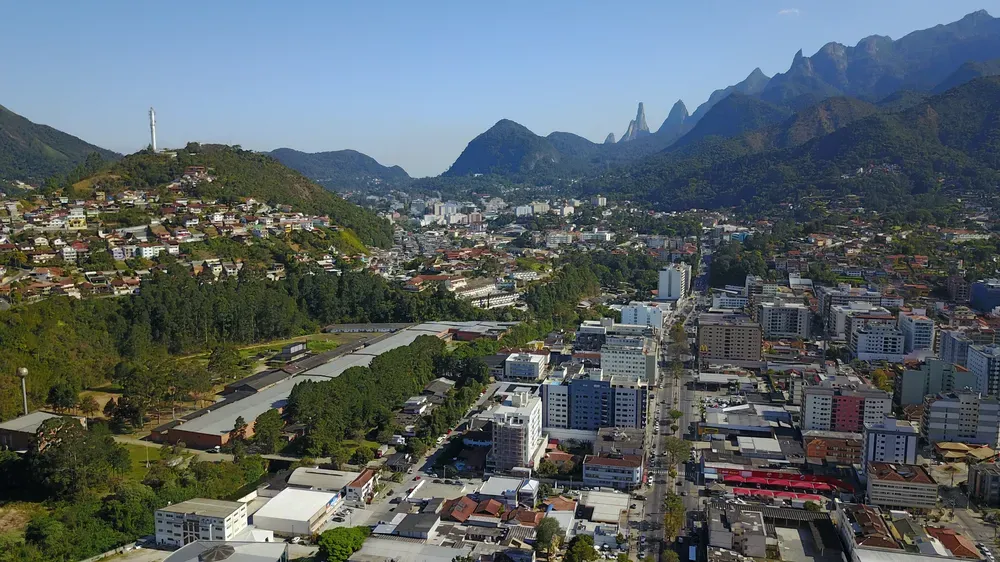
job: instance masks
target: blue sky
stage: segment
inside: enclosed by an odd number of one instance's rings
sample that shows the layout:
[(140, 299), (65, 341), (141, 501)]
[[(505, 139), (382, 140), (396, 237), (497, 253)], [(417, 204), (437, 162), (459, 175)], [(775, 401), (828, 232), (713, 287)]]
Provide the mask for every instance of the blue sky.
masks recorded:
[(502, 118), (512, 119), (543, 135), (556, 130), (574, 132), (600, 143), (610, 131), (619, 137), (643, 100), (650, 129), (657, 129), (676, 99), (683, 99), (691, 112), (715, 89), (740, 81), (758, 65), (768, 76), (786, 70), (798, 48), (810, 55), (831, 40), (852, 45), (872, 33), (897, 38), (911, 31), (953, 21), (987, 5), (963, 0), (663, 0), (643, 2), (591, 0), (411, 1), (241, 1), (231, 0), (150, 2), (53, 0), (6, 2), (0, 32), (0, 104), (31, 119), (119, 152), (133, 152), (148, 143), (147, 107), (157, 108), (159, 145), (178, 146), (189, 140), (231, 143), (262, 151), (284, 146), (312, 152), (353, 148), (419, 176), (442, 173), (471, 139)]

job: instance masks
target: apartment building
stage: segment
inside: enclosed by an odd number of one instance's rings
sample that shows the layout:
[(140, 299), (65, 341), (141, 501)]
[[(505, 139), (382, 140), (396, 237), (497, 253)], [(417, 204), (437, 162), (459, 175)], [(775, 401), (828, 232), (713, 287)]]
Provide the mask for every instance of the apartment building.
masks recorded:
[(636, 455), (585, 455), (583, 463), (583, 480), (585, 485), (597, 487), (609, 487), (628, 490), (641, 485), (643, 470), (642, 456)]
[(966, 366), (975, 378), (976, 382), (975, 390), (985, 395), (996, 396), (1000, 393), (1000, 345), (996, 344), (989, 345), (970, 345), (968, 349)]
[(849, 348), (853, 356), (862, 361), (884, 361), (900, 363), (905, 359), (905, 338), (903, 334), (897, 327), (889, 325), (871, 325), (855, 330), (850, 334)]
[(993, 463), (976, 463), (969, 466), (967, 486), (969, 491), (969, 497), (979, 504), (994, 507), (1000, 506), (1000, 465)]
[(606, 375), (626, 378), (651, 384), (655, 383), (658, 371), (658, 346), (656, 340), (642, 336), (628, 335), (607, 335), (604, 343), (601, 347), (601, 368)]
[(819, 464), (824, 462), (836, 465), (850, 465), (857, 464), (863, 456), (863, 435), (859, 433), (816, 430), (803, 431), (803, 439), (807, 462)]
[(542, 425), (542, 399), (527, 393), (514, 393), (492, 412), (493, 430), (492, 447), (487, 457), (487, 467), (497, 471), (508, 471), (516, 467), (531, 467), (543, 446)]
[(892, 412), (892, 400), (888, 393), (867, 384), (856, 377), (840, 375), (823, 375), (803, 386), (802, 394), (802, 416), (801, 425), (803, 430), (814, 430), (861, 433), (866, 423), (873, 424), (880, 422), (885, 415)]
[(808, 307), (802, 303), (787, 302), (783, 299), (775, 297), (766, 302), (762, 302), (757, 305), (757, 320), (761, 326), (765, 337), (770, 339), (783, 338), (796, 338), (809, 339), (811, 330), (811, 313)]
[(863, 453), (864, 462), (876, 462), (910, 464), (916, 463), (919, 435), (919, 425), (915, 422), (899, 420), (886, 416), (882, 421), (874, 424), (865, 424), (863, 435), (864, 448)]
[(964, 304), (969, 302), (971, 293), (971, 284), (961, 275), (952, 275), (947, 278), (946, 286), (950, 301), (960, 304)]
[(968, 350), (971, 345), (988, 345), (996, 343), (995, 330), (991, 329), (972, 329), (970, 330), (956, 330), (942, 331), (940, 335), (940, 351), (939, 356), (942, 360), (965, 367), (967, 362)]
[(923, 403), (926, 396), (949, 392), (966, 388), (979, 389), (975, 374), (964, 368), (947, 361), (930, 357), (926, 362), (920, 365), (918, 369), (907, 369), (899, 376), (895, 378), (894, 398), (900, 406)]
[(1000, 279), (988, 279), (978, 281), (973, 283), (970, 289), (970, 303), (973, 308), (984, 313), (989, 312), (1000, 305)]
[(768, 533), (762, 512), (736, 509), (733, 504), (726, 504), (725, 508), (710, 503), (707, 509), (708, 537), (710, 546), (734, 551), (744, 556), (763, 559), (767, 557), (767, 547)]
[(926, 309), (916, 309), (909, 311), (899, 311), (898, 326), (904, 337), (904, 353), (908, 354), (917, 351), (928, 351), (933, 352), (935, 339), (935, 324), (933, 320), (926, 316)]
[(1000, 439), (1000, 401), (995, 397), (986, 397), (977, 392), (955, 391), (926, 397), (924, 404), (924, 413), (920, 427), (923, 438), (930, 443), (947, 441), (984, 445), (996, 448)]
[(755, 367), (760, 365), (762, 351), (762, 329), (760, 324), (752, 321), (748, 316), (736, 314), (720, 314), (708, 313), (699, 315), (698, 340), (700, 359), (703, 363), (726, 364)]
[(515, 353), (508, 356), (504, 363), (504, 378), (511, 381), (536, 382), (540, 380), (544, 374), (548, 363), (549, 356), (546, 354)]
[(827, 332), (831, 338), (847, 340), (854, 330), (877, 324), (895, 324), (896, 319), (888, 309), (866, 302), (851, 302), (841, 305), (835, 305), (830, 308), (830, 314), (826, 320)]
[(247, 527), (247, 508), (246, 503), (209, 499), (198, 498), (163, 507), (154, 512), (156, 545), (170, 547), (180, 547), (199, 540), (227, 541), (232, 539)]
[(676, 263), (668, 266), (659, 272), (657, 300), (664, 300), (675, 301), (683, 298), (687, 295), (692, 280), (691, 275), (691, 266), (686, 263)]
[(648, 384), (626, 377), (610, 376), (600, 370), (589, 370), (579, 375), (560, 381), (550, 381), (540, 387), (543, 409), (543, 427), (548, 428), (586, 430), (591, 431), (606, 427), (641, 428), (646, 426), (648, 397)]
[(634, 301), (622, 308), (621, 315), (622, 324), (635, 325), (644, 325), (661, 331), (670, 313), (670, 305), (666, 303), (649, 303)]
[(880, 292), (863, 288), (856, 288), (846, 283), (831, 287), (822, 286), (817, 288), (819, 311), (824, 318), (829, 318), (832, 307), (838, 305), (846, 305), (853, 302), (864, 302), (876, 306), (891, 308), (897, 308), (903, 306), (903, 299), (894, 295), (884, 295)]
[(932, 509), (936, 507), (938, 499), (938, 485), (920, 465), (895, 464), (880, 462), (868, 462), (867, 467), (867, 500), (869, 504), (887, 508), (908, 510), (917, 509)]

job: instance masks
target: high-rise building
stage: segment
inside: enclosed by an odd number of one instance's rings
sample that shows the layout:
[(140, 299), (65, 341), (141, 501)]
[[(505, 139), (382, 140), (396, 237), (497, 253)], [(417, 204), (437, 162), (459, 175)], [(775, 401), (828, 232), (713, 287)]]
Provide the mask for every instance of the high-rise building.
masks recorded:
[(899, 311), (898, 326), (904, 337), (904, 352), (908, 354), (917, 351), (933, 351), (935, 338), (935, 325), (933, 320), (927, 317), (925, 309), (915, 309), (911, 311)]
[(864, 442), (863, 458), (865, 462), (880, 462), (910, 464), (916, 464), (919, 435), (919, 425), (915, 422), (899, 420), (886, 416), (882, 421), (871, 424), (866, 424), (863, 432)]
[(981, 312), (989, 312), (1000, 305), (1000, 279), (990, 279), (986, 280), (981, 280), (973, 283), (970, 289), (970, 303), (972, 307)]
[(550, 428), (585, 430), (591, 431), (606, 427), (637, 428), (646, 427), (648, 396), (648, 384), (630, 378), (610, 376), (598, 370), (591, 370), (562, 381), (548, 381), (540, 387), (543, 404), (543, 427)]
[(1000, 464), (989, 462), (979, 462), (969, 466), (967, 486), (969, 491), (969, 497), (979, 504), (994, 507), (1000, 505)]
[(527, 393), (514, 393), (492, 412), (493, 430), (492, 447), (487, 457), (487, 466), (498, 471), (508, 471), (516, 467), (531, 467), (543, 444), (542, 431), (542, 399)]
[(866, 424), (874, 424), (880, 422), (885, 415), (892, 412), (891, 396), (884, 391), (867, 384), (857, 377), (841, 375), (819, 375), (804, 386), (802, 392), (802, 417), (801, 426), (803, 431), (816, 430), (856, 433), (862, 432)]
[(682, 299), (687, 295), (691, 280), (691, 265), (684, 263), (676, 263), (668, 266), (659, 272), (658, 289), (657, 300), (677, 300)]
[(976, 385), (975, 390), (985, 395), (992, 396), (1000, 395), (1000, 345), (969, 345), (966, 366), (975, 377)]
[(973, 341), (962, 331), (952, 330), (941, 332), (940, 347), (940, 358), (944, 361), (965, 367), (966, 365), (968, 350)]
[(924, 404), (924, 415), (920, 427), (922, 436), (931, 443), (946, 441), (985, 445), (996, 448), (1000, 439), (1000, 404), (996, 397), (986, 397), (977, 392), (956, 391), (926, 397)]
[(853, 356), (863, 361), (884, 361), (900, 363), (905, 359), (904, 335), (897, 327), (889, 325), (872, 325), (856, 330), (850, 335), (849, 348)]
[(601, 350), (601, 367), (606, 375), (626, 378), (651, 384), (655, 384), (658, 371), (658, 348), (656, 340), (643, 336), (621, 335), (607, 335)]
[(947, 290), (951, 301), (960, 304), (968, 303), (970, 299), (971, 289), (971, 284), (961, 275), (950, 275), (947, 280)]
[(648, 303), (633, 301), (622, 308), (621, 315), (622, 324), (637, 325), (643, 325), (651, 327), (657, 330), (662, 330), (664, 324), (670, 313), (670, 305), (665, 303)]
[(978, 383), (975, 374), (966, 369), (941, 359), (929, 358), (926, 362), (920, 365), (918, 369), (907, 369), (899, 376), (895, 377), (894, 399), (902, 406), (923, 403), (926, 396), (968, 388), (978, 390)]
[(541, 379), (548, 364), (549, 356), (544, 354), (524, 353), (513, 353), (506, 358), (504, 365), (504, 379), (513, 381), (536, 382)]
[(762, 330), (760, 324), (752, 321), (748, 316), (736, 314), (708, 314), (699, 315), (698, 340), (700, 359), (703, 363), (730, 364), (755, 367), (761, 362), (762, 346)]
[(802, 303), (791, 303), (776, 297), (767, 302), (762, 302), (757, 305), (757, 320), (761, 325), (765, 338), (796, 338), (809, 339), (811, 329), (811, 314), (809, 308)]
[(831, 305), (829, 317), (825, 320), (829, 337), (836, 339), (850, 339), (850, 335), (854, 330), (877, 324), (895, 324), (896, 319), (888, 309), (865, 302), (850, 302), (843, 305)]
[(831, 307), (837, 305), (846, 305), (853, 302), (865, 302), (875, 306), (890, 307), (899, 307), (903, 305), (903, 299), (893, 295), (884, 295), (880, 292), (863, 288), (855, 288), (848, 284), (840, 284), (835, 287), (821, 287), (817, 289), (819, 300), (818, 304), (820, 313), (824, 318), (829, 318)]

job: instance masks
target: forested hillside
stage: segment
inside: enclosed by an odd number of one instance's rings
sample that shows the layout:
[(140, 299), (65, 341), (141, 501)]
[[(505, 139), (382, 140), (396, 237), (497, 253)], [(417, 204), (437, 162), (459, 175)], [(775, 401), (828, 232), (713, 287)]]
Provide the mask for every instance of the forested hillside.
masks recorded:
[(283, 164), (297, 171), (319, 184), (331, 190), (365, 190), (376, 186), (405, 187), (412, 179), (400, 166), (383, 166), (374, 159), (362, 153), (352, 150), (346, 150), (312, 153), (307, 153), (287, 148), (279, 148), (268, 153)]

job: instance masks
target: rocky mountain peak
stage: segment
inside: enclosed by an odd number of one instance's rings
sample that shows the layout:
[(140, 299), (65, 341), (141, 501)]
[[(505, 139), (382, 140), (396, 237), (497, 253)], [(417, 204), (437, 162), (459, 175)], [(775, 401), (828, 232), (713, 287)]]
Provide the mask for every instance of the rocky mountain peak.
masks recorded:
[(657, 134), (668, 134), (672, 136), (677, 136), (681, 133), (684, 126), (690, 115), (683, 101), (679, 99), (672, 107), (667, 117), (661, 126), (657, 131)]
[(645, 136), (650, 134), (644, 112), (643, 102), (639, 102), (637, 111), (636, 118), (631, 121), (626, 132), (619, 142), (625, 142), (633, 140), (640, 137)]
[(613, 132), (609, 133), (604, 142), (604, 144), (614, 144), (616, 141), (615, 136)]

